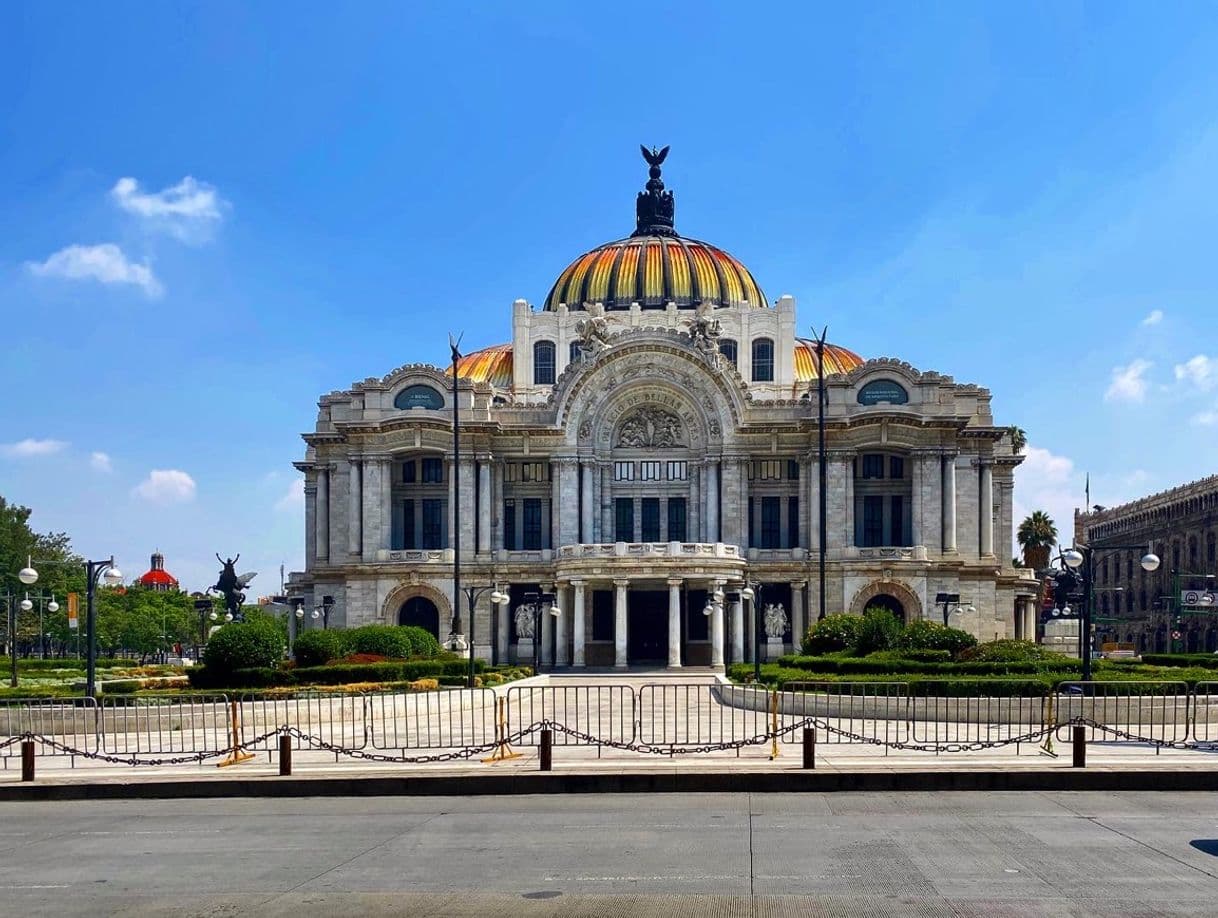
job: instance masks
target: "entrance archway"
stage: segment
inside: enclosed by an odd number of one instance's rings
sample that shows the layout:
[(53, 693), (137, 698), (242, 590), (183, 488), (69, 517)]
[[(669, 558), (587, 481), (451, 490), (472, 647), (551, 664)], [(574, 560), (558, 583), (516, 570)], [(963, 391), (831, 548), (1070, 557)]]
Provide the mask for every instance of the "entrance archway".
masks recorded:
[(852, 598), (848, 609), (851, 614), (860, 615), (874, 604), (890, 610), (902, 621), (914, 621), (923, 617), (922, 604), (917, 594), (902, 582), (895, 580), (876, 580), (859, 589)]
[(439, 640), (439, 624), (440, 620), (439, 611), (434, 602), (423, 596), (416, 596), (408, 599), (401, 605), (398, 615), (398, 624), (405, 626), (416, 626), (425, 629)]
[(889, 594), (881, 593), (869, 599), (864, 607), (864, 613), (873, 610), (884, 610), (889, 612), (900, 622), (905, 623), (905, 614), (904, 605), (895, 597)]
[(627, 617), (627, 659), (630, 664), (662, 665), (667, 663), (668, 653), (668, 594), (662, 591), (632, 590), (629, 594)]

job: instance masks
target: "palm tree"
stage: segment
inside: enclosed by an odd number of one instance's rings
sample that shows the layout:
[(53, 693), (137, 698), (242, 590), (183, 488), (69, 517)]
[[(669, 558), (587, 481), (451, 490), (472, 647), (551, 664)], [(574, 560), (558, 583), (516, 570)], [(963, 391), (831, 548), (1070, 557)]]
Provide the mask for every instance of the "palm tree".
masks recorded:
[(1039, 571), (1048, 567), (1050, 550), (1056, 542), (1058, 533), (1054, 521), (1043, 511), (1037, 510), (1030, 514), (1019, 526), (1017, 532), (1017, 539), (1022, 548), (1025, 563), (1034, 570)]
[(1011, 440), (1012, 450), (1016, 455), (1022, 454), (1026, 446), (1027, 438), (1025, 431), (1019, 427), (1013, 425), (1007, 428)]

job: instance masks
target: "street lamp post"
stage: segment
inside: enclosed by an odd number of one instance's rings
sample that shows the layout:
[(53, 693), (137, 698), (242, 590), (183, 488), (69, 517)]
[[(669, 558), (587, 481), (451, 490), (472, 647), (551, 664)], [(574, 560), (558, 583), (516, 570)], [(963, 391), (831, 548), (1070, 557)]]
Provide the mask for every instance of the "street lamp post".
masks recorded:
[(491, 591), (490, 599), (493, 607), (509, 601), (509, 596), (498, 589), (497, 584), (488, 586), (467, 586), (462, 589), (467, 601), (468, 616), (470, 624), (468, 637), (469, 649), (467, 683), (468, 687), (473, 688), (475, 683), (474, 638), (475, 634), (475, 604), (484, 592)]
[(746, 581), (745, 587), (740, 591), (741, 597), (749, 602), (751, 607), (754, 626), (753, 637), (754, 681), (761, 682), (760, 648), (762, 623), (758, 610), (764, 591), (764, 584)]
[(817, 367), (818, 417), (818, 569), (819, 584), (818, 593), (819, 605), (817, 618), (819, 622), (826, 614), (826, 562), (827, 540), (827, 479), (826, 460), (824, 351), (828, 328), (826, 324), (816, 339)]
[(199, 641), (195, 649), (195, 663), (200, 662), (202, 646), (206, 643), (206, 623), (208, 614), (214, 612), (214, 605), (211, 599), (203, 597), (194, 599), (194, 609), (199, 614), (200, 620)]
[[(44, 612), (48, 611), (54, 614), (60, 609), (53, 592), (49, 598), (41, 593), (36, 598), (39, 609), (39, 655), (42, 660), (47, 658), (46, 650), (44, 616)], [(21, 611), (28, 612), (32, 611), (35, 600), (30, 600), (28, 590), (20, 604)]]
[[(313, 608), (311, 615), (312, 620), (315, 621), (320, 617), (323, 624), (323, 630), (328, 630), (328, 619), (335, 604), (333, 596), (327, 595), (323, 597), (322, 605)], [(302, 608), (298, 608), (298, 613), (304, 612)]]
[(950, 615), (955, 613), (970, 614), (977, 610), (970, 604), (962, 606), (960, 594), (940, 592), (936, 594), (935, 603), (942, 606), (943, 625), (948, 628)]
[(451, 651), (458, 652), (467, 648), (472, 658), (472, 645), (460, 646), (464, 640), (460, 609), (461, 587), (460, 582), (461, 542), (459, 401), (458, 363), (461, 356), (459, 349), (460, 337), (449, 334), (452, 367), (453, 462), (452, 466), (453, 524), (450, 536), (453, 547), (453, 609), (448, 646)]
[(1082, 568), (1083, 591), (1079, 643), (1082, 662), (1082, 681), (1092, 680), (1091, 637), (1094, 579), (1094, 559), (1096, 551), (1145, 551), (1140, 562), (1142, 569), (1149, 573), (1157, 570), (1161, 559), (1144, 545), (1108, 545), (1092, 546), (1084, 545), (1068, 549), (1062, 553), (1061, 561), (1074, 572)]
[(547, 612), (556, 619), (561, 615), (561, 610), (553, 593), (547, 592), (526, 592), (523, 597), (523, 605), (528, 606), (533, 616), (534, 674), (541, 672), (540, 652), (541, 648), (541, 631), (542, 615)]
[[(107, 586), (114, 586), (122, 582), (122, 577), (112, 555), (109, 559), (85, 562), (86, 574), (86, 595), (87, 599), (86, 616), (86, 697), (95, 698), (96, 656), (96, 624), (95, 591), (100, 580), (104, 580)], [(27, 561), (27, 567), (20, 571), (18, 576), (22, 583), (28, 586), (36, 582), (39, 574), (32, 566), (32, 561)], [(13, 673), (13, 684), (16, 684), (16, 669), (14, 664)]]

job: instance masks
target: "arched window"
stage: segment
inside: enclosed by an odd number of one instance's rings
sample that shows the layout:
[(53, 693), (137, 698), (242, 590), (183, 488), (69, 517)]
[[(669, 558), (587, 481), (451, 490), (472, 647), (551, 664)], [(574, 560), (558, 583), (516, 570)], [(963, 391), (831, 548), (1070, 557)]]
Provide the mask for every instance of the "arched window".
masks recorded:
[(735, 367), (738, 366), (738, 346), (736, 340), (728, 338), (721, 338), (718, 345), (720, 353)]
[(534, 385), (553, 385), (555, 381), (556, 359), (554, 342), (545, 340), (535, 342), (533, 350), (534, 366)]
[(399, 625), (420, 627), (439, 638), (439, 612), (435, 604), (430, 599), (420, 596), (416, 596), (405, 601), (399, 609), (398, 618)]
[(569, 363), (575, 363), (580, 361), (583, 357), (582, 340), (571, 341), (569, 348)]
[(759, 382), (772, 382), (774, 378), (774, 344), (771, 338), (758, 338), (752, 342), (752, 381)]

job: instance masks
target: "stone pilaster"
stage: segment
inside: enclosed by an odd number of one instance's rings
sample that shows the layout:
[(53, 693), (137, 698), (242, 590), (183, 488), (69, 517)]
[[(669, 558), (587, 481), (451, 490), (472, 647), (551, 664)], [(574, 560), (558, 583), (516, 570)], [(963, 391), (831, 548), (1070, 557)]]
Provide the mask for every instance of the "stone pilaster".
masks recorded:
[[(504, 464), (502, 459), (495, 459), (492, 463), (492, 550), (496, 552), (503, 550), (504, 544), (504, 519), (503, 512), (504, 490)], [(506, 653), (502, 659), (506, 660)]]
[(579, 502), (580, 516), (579, 534), (576, 540), (581, 543), (590, 543), (594, 541), (593, 534), (594, 530), (595, 504), (594, 490), (595, 464), (590, 460), (582, 460), (579, 466), (579, 478), (580, 498)]
[(489, 456), (483, 456), (478, 459), (478, 515), (477, 538), (477, 554), (486, 555), (491, 549), (492, 510), (494, 505), (491, 484), (491, 460)]
[(924, 458), (920, 453), (915, 453), (910, 456), (911, 494), (911, 545), (916, 546), (924, 544), (923, 539), (923, 513), (924, 505), (923, 498)]
[(316, 521), (317, 509), (317, 483), (318, 472), (306, 472), (304, 490), (305, 508), (305, 536), (306, 540), (305, 551), (306, 562), (310, 564), (318, 559), (317, 525)]
[(744, 515), (741, 510), (740, 499), (741, 489), (740, 474), (740, 461), (733, 459), (724, 461), (722, 469), (722, 519), (721, 523), (722, 539), (724, 543), (737, 545), (743, 550), (747, 547), (744, 538)]
[(612, 490), (612, 463), (605, 462), (600, 465), (600, 479), (601, 483), (600, 496), (601, 520), (601, 537), (600, 541), (606, 543), (615, 541)]
[(556, 656), (555, 663), (559, 666), (570, 666), (570, 645), (568, 635), (569, 628), (568, 624), (572, 619), (572, 606), (570, 600), (570, 590), (565, 587), (559, 587), (557, 593), (560, 598), (560, 605), (561, 613), (555, 620), (554, 626), (556, 633)]
[(563, 457), (554, 462), (558, 472), (558, 490), (557, 494), (558, 510), (556, 516), (559, 522), (558, 536), (554, 543), (554, 548), (579, 543), (578, 535), (580, 518), (579, 509), (578, 473), (578, 460), (574, 457)]
[(586, 626), (585, 597), (585, 585), (583, 580), (572, 581), (573, 600), (572, 598), (573, 646), (572, 666), (576, 668), (582, 668), (585, 664)]
[(666, 581), (669, 589), (668, 622), (668, 669), (681, 669), (681, 629), (680, 625), (682, 580), (678, 578), (671, 578)]
[(627, 664), (627, 605), (629, 580), (615, 578), (614, 583), (615, 618), (614, 625), (615, 657), (614, 668), (625, 668)]
[(368, 459), (363, 462), (362, 506), (363, 521), (361, 529), (362, 554), (364, 561), (376, 561), (377, 550), (381, 547), (382, 505), (383, 491), (381, 482), (382, 462), (378, 459)]
[(702, 515), (700, 482), (701, 476), (701, 470), (697, 463), (690, 462), (688, 466), (689, 486), (687, 501), (686, 541), (694, 542), (705, 541), (701, 533)]
[(350, 459), (348, 466), (349, 479), (348, 490), (348, 553), (352, 555), (360, 554), (362, 543), (362, 461), (357, 459)]
[(330, 556), (330, 473), (329, 468), (322, 468), (317, 471), (315, 529), (316, 559), (323, 562), (328, 560)]
[(943, 550), (946, 553), (955, 553), (957, 549), (957, 501), (956, 458), (955, 454), (947, 454), (943, 461), (942, 510)]
[(994, 509), (993, 466), (991, 461), (983, 460), (980, 466), (980, 500), (978, 512), (979, 520), (980, 546), (980, 553), (984, 556), (994, 556)]
[(737, 663), (744, 661), (744, 636), (743, 603), (738, 594), (734, 594), (734, 598), (730, 599), (730, 662)]
[(807, 626), (807, 618), (805, 614), (805, 605), (803, 591), (804, 581), (798, 581), (790, 583), (791, 595), (790, 619), (792, 636), (792, 653), (799, 653), (803, 635)]
[[(711, 666), (716, 669), (724, 670), (724, 603), (715, 603), (708, 598), (712, 603), (711, 632)], [(711, 593), (723, 587), (719, 584), (712, 584)]]
[(706, 474), (705, 484), (703, 489), (705, 506), (705, 542), (712, 543), (720, 541), (720, 483), (719, 478), (720, 464), (718, 459), (711, 459), (706, 462), (705, 470)]

